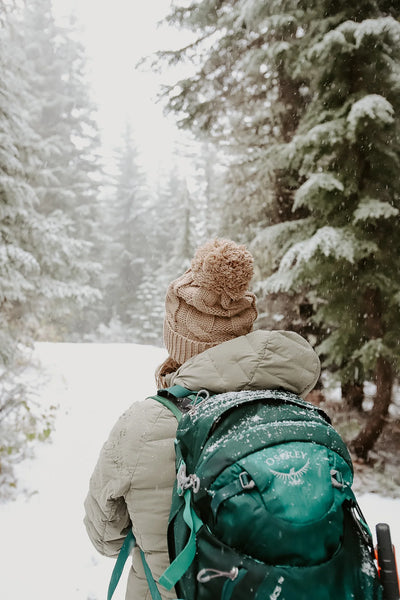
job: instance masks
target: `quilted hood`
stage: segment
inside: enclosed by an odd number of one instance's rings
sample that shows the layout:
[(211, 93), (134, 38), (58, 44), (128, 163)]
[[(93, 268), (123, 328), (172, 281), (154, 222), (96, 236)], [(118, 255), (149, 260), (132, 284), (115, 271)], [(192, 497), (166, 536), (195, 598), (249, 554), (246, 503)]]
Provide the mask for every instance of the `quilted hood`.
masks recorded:
[(297, 333), (290, 331), (271, 331), (257, 330), (247, 334), (217, 345), (189, 359), (174, 373), (166, 377), (168, 385), (180, 385), (192, 390), (206, 389), (213, 393), (221, 393), (229, 391), (272, 389), (282, 388), (304, 397), (313, 389), (320, 375), (320, 360), (309, 343)]

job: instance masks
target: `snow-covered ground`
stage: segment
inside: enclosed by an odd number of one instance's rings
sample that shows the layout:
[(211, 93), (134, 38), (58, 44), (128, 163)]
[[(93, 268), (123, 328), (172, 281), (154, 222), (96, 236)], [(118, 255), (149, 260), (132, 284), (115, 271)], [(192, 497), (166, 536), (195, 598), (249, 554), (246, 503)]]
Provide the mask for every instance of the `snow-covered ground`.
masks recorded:
[[(113, 561), (99, 556), (89, 543), (83, 524), (83, 502), (87, 491), (88, 481), (101, 446), (120, 413), (134, 401), (154, 392), (154, 371), (165, 355), (164, 351), (151, 347), (126, 344), (50, 344), (42, 343), (37, 345), (35, 355), (42, 363), (48, 375), (48, 380), (41, 393), (43, 404), (59, 404), (55, 430), (51, 442), (37, 446), (35, 458), (20, 465), (18, 470), (21, 482), (33, 492), (29, 497), (21, 496), (14, 502), (0, 505), (0, 599), (5, 600), (101, 600), (105, 598)], [(360, 497), (360, 504), (371, 527), (380, 521), (390, 522), (394, 544), (400, 549), (400, 499), (387, 499), (374, 493)], [(124, 599), (124, 581), (115, 594), (115, 600)]]

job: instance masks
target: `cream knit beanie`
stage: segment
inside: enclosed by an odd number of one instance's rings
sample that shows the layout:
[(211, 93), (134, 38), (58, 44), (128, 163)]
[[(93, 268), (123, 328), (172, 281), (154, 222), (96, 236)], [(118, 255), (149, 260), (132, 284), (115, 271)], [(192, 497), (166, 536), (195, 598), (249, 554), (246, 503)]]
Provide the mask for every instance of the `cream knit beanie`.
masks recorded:
[(216, 239), (208, 242), (197, 250), (190, 267), (184, 274), (169, 285), (166, 297), (166, 310), (164, 324), (164, 342), (171, 358), (179, 364), (182, 364), (191, 357), (209, 348), (227, 340), (249, 333), (257, 316), (254, 295), (247, 290), (253, 274), (253, 257), (244, 245), (239, 245), (232, 241), (221, 239)]

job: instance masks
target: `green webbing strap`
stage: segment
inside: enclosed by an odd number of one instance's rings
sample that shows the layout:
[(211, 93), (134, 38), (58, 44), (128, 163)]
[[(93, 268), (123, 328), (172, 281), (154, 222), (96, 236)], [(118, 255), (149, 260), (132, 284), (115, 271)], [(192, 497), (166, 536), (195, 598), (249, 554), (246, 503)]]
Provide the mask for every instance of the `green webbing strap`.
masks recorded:
[(213, 497), (211, 503), (211, 508), (214, 518), (216, 518), (217, 512), (219, 507), (221, 503), (230, 498), (244, 491), (243, 486), (239, 478), (229, 484), (218, 490)]
[(168, 393), (177, 398), (183, 398), (193, 394), (193, 391), (187, 389), (179, 385), (174, 385), (170, 387), (165, 389), (166, 390), (160, 390), (162, 395), (163, 391)]
[[(116, 561), (111, 577), (107, 596), (107, 600), (111, 600), (122, 574), (125, 565), (128, 558), (136, 544), (136, 540), (133, 534), (132, 530), (130, 530), (127, 535), (122, 546)], [(140, 548), (140, 553), (144, 570), (151, 595), (152, 600), (162, 600), (159, 592), (145, 557), (144, 553)]]
[(108, 590), (107, 600), (111, 600), (112, 597), (118, 584), (124, 568), (126, 562), (136, 543), (135, 538), (131, 529), (127, 535), (122, 546), (116, 561), (111, 577)]
[(169, 408), (176, 418), (179, 424), (182, 417), (182, 412), (174, 402), (172, 398), (181, 399), (195, 394), (190, 390), (179, 385), (175, 385), (168, 388), (164, 389), (158, 391), (156, 396), (150, 396), (150, 398), (154, 399), (168, 408)]
[(166, 398), (157, 395), (149, 397), (157, 401), (168, 408), (174, 415), (179, 423), (182, 417), (182, 413), (178, 407), (170, 400)]
[(152, 600), (162, 600), (156, 584), (142, 550), (140, 552), (144, 569)]
[(180, 553), (162, 575), (159, 580), (159, 583), (168, 590), (172, 589), (187, 570), (195, 557), (196, 549), (196, 535), (203, 524), (201, 520), (192, 509), (190, 504), (191, 496), (191, 492), (189, 488), (184, 494), (185, 506), (183, 516), (185, 522), (191, 531), (189, 539), (186, 545)]

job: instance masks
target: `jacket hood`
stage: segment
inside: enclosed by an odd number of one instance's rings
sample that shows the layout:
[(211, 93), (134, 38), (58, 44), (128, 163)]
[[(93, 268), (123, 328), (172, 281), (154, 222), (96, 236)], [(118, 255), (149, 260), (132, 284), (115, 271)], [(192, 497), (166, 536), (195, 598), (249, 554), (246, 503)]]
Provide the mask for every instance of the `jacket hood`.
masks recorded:
[(179, 385), (192, 390), (206, 389), (213, 393), (221, 393), (229, 391), (272, 389), (282, 388), (304, 397), (313, 389), (320, 375), (320, 360), (309, 343), (297, 333), (290, 331), (270, 331), (258, 330), (215, 346), (189, 359), (175, 372), (166, 377), (168, 386)]

